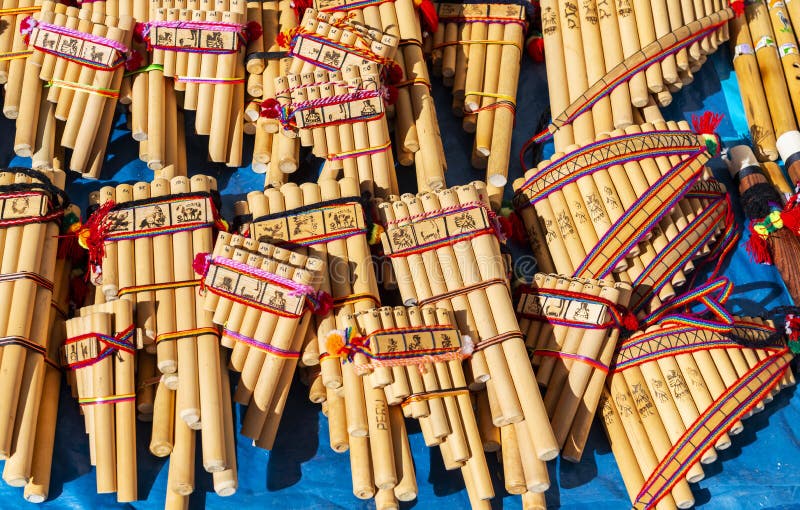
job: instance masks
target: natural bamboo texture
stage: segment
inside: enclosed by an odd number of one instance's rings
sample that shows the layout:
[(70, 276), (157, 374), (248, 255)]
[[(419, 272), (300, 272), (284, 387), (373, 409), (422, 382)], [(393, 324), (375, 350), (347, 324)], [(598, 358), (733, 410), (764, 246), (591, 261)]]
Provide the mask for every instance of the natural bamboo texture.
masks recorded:
[[(381, 236), (385, 251), (392, 261), (401, 295), (405, 304), (427, 305), (433, 303), (453, 311), (461, 333), (472, 338), (477, 347), (471, 361), (473, 379), (469, 384), (478, 389), (490, 378), (497, 394), (499, 405), (492, 417), (496, 427), (525, 421), (530, 450), (540, 459), (547, 460), (556, 456), (558, 451), (525, 349), (525, 345), (514, 313), (499, 245), (487, 212), (489, 205), (485, 187), (482, 182), (415, 196), (410, 194), (379, 206), (388, 230)], [(420, 248), (423, 244), (434, 248)]]
[[(694, 346), (721, 336), (703, 329), (687, 330), (670, 325), (658, 325), (648, 329), (647, 334), (659, 334), (657, 338), (642, 341), (643, 331), (623, 342), (616, 358), (617, 367), (609, 376), (600, 405), (602, 421), (628, 493), (635, 507), (688, 508), (695, 503), (686, 481), (697, 481), (704, 476), (699, 463), (712, 463), (717, 457), (712, 447), (727, 448), (731, 442), (719, 443), (720, 439), (741, 431), (740, 418), (747, 418), (751, 408), (756, 410), (778, 390), (788, 384), (790, 354), (785, 344), (775, 343), (769, 338), (774, 329), (773, 324), (747, 317), (734, 317), (733, 335), (748, 342), (746, 347), (735, 343), (698, 350)], [(702, 402), (695, 397), (697, 388), (708, 388), (714, 399)], [(709, 363), (687, 364), (687, 360), (698, 353), (708, 354)], [(732, 367), (731, 360), (741, 358), (741, 367)], [(671, 486), (664, 480), (674, 476), (677, 483)], [(725, 370), (726, 383), (717, 382)], [(714, 363), (730, 357), (727, 365)], [(629, 347), (638, 340), (637, 347)]]

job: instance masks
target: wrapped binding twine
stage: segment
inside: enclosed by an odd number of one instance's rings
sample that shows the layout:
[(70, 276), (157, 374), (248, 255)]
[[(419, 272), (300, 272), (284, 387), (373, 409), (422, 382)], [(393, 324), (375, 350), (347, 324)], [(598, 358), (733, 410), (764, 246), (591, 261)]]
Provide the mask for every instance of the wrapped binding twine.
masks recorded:
[(16, 153), (52, 164), (57, 145), (72, 149), (68, 168), (91, 178), (98, 178), (104, 157), (125, 68), (138, 65), (139, 55), (129, 49), (134, 24), (132, 16), (106, 16), (103, 9), (86, 3), (80, 10), (51, 2), (43, 2), (41, 12), (24, 20), (20, 26), (25, 42), (31, 45), (33, 53), (25, 62), (22, 90), (17, 105), (9, 105), (7, 100), (4, 110), (5, 115), (17, 119), (14, 147)]
[[(487, 184), (500, 189), (506, 184), (511, 146), (510, 142), (515, 115), (517, 84), (528, 15), (532, 14), (532, 6), (526, 2), (503, 2), (497, 3), (476, 1), (460, 3), (437, 3), (438, 28), (433, 35), (431, 54), (434, 74), (443, 78), (445, 85), (452, 88), (454, 114), (463, 118), (462, 125), (465, 131), (475, 134), (472, 156), (472, 166), (487, 169)], [(501, 193), (496, 189), (490, 191), (493, 200), (499, 200)]]
[(96, 466), (97, 490), (99, 494), (116, 492), (118, 502), (128, 502), (137, 500), (137, 478), (135, 410), (135, 341), (132, 303), (127, 300), (116, 300), (112, 302), (85, 307), (80, 310), (80, 316), (66, 321), (67, 337), (63, 348), (62, 363), (74, 373), (73, 387), (77, 393), (84, 417), (86, 431), (89, 436), (91, 465)]
[(716, 461), (716, 451), (731, 446), (730, 435), (739, 434), (743, 428), (741, 420), (762, 409), (777, 391), (795, 383), (789, 364), (791, 354), (771, 323), (748, 317), (731, 317), (719, 307), (723, 315), (707, 320), (695, 320), (685, 316), (666, 316), (621, 343), (603, 393), (600, 406), (603, 423), (634, 508), (688, 508), (694, 504), (694, 498), (687, 482), (696, 482), (705, 477), (701, 465)]
[(200, 281), (194, 273), (192, 265), (197, 254), (213, 252), (213, 229), (227, 230), (217, 213), (216, 180), (203, 175), (180, 177), (100, 188), (98, 209), (90, 216), (79, 235), (89, 252), (90, 267), (105, 300), (123, 299), (135, 304), (135, 324), (145, 350), (156, 353), (156, 366), (163, 375), (164, 388), (173, 390), (172, 395), (158, 386), (152, 409), (154, 438), (151, 448), (163, 456), (171, 453), (169, 491), (175, 505), (194, 489), (194, 430), (202, 430), (203, 465), (208, 472), (227, 473), (234, 460), (234, 451), (229, 451), (231, 427), (226, 426), (226, 413), (221, 405), (223, 401), (220, 365), (219, 334), (212, 320), (213, 314), (207, 311), (196, 294)]
[[(448, 310), (434, 307), (419, 308), (383, 307), (358, 312), (346, 318), (347, 329), (330, 331), (326, 339), (331, 356), (343, 358), (344, 363), (351, 363), (357, 374), (362, 375), (368, 421), (369, 460), (372, 467), (371, 478), (360, 480), (365, 490), (370, 490), (373, 483), (378, 489), (378, 500), (382, 491), (392, 491), (398, 500), (407, 501), (414, 499), (417, 491), (412, 460), (406, 450), (407, 437), (402, 422), (402, 415), (418, 418), (427, 446), (439, 445), (447, 469), (460, 468), (473, 506), (479, 508), (494, 494), (461, 361), (470, 355), (473, 347), (470, 339), (460, 335)], [(350, 454), (353, 465), (362, 465), (366, 460), (357, 458), (363, 453), (354, 449)]]
[(243, 434), (253, 439), (258, 446), (271, 449), (289, 391), (290, 386), (312, 316), (305, 311), (326, 312), (325, 308), (330, 308), (330, 296), (317, 292), (323, 261), (265, 243), (254, 243), (239, 236), (220, 232), (213, 254), (200, 254), (195, 260), (195, 270), (201, 278), (201, 288), (205, 290), (204, 308), (214, 313), (213, 321), (223, 327), (223, 345), (231, 347), (234, 370), (241, 368), (242, 375), (234, 399), (248, 404), (248, 411), (243, 420)]
[(558, 451), (525, 349), (524, 341), (515, 316), (497, 236), (498, 232), (483, 183), (476, 182), (469, 185), (417, 195), (407, 195), (379, 206), (387, 231), (381, 236), (385, 252), (392, 262), (400, 292), (405, 304), (434, 305), (453, 311), (459, 331), (473, 339), (475, 348), (469, 364), (471, 371), (470, 386), (478, 391), (486, 385), (490, 397), (497, 405), (492, 407), (491, 418), (496, 428), (513, 424), (522, 459), (525, 463), (525, 482), (529, 490), (542, 493), (550, 484), (543, 461), (556, 457)]

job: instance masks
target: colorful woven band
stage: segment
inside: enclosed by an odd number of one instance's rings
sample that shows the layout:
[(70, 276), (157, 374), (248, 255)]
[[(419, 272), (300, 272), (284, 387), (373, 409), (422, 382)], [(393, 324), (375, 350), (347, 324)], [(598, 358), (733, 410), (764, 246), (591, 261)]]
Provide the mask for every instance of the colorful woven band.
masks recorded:
[[(362, 100), (378, 99), (382, 101), (388, 97), (388, 90), (384, 87), (377, 89), (365, 89), (352, 87), (345, 82), (328, 82), (302, 85), (288, 89), (275, 92), (277, 97), (290, 97), (294, 91), (310, 88), (316, 88), (326, 85), (335, 85), (347, 87), (350, 92), (301, 101), (295, 101), (282, 105), (276, 100), (263, 101), (261, 115), (270, 118), (277, 118), (284, 128), (294, 127), (298, 126), (298, 117), (303, 121), (302, 128), (317, 128), (359, 122), (367, 122), (384, 117), (384, 111), (381, 104), (368, 111), (353, 112), (349, 103), (357, 102), (359, 108), (363, 107)], [(326, 115), (325, 107), (337, 107), (332, 109), (337, 115)], [(313, 110), (309, 114), (303, 115), (307, 110)], [(325, 119), (335, 119), (326, 121)]]
[(541, 143), (547, 140), (561, 127), (571, 123), (581, 115), (592, 108), (597, 102), (606, 97), (616, 88), (647, 68), (709, 36), (725, 25), (734, 14), (732, 8), (727, 8), (683, 26), (650, 44), (615, 67), (600, 80), (594, 84), (576, 101), (563, 112), (553, 119), (550, 125), (531, 139), (532, 143)]
[(24, 173), (41, 181), (37, 183), (25, 183), (5, 185), (0, 185), (0, 206), (2, 210), (0, 217), (0, 228), (54, 221), (60, 221), (64, 214), (69, 201), (64, 192), (51, 184), (48, 178), (39, 172), (31, 170), (14, 168), (6, 170), (10, 172)]
[(42, 6), (31, 6), (29, 7), (20, 7), (12, 8), (0, 9), (0, 16), (4, 17), (8, 16), (12, 16), (22, 14), (32, 14), (40, 11)]
[(176, 76), (176, 82), (187, 83), (209, 84), (214, 85), (228, 85), (241, 84), (245, 82), (245, 78), (241, 77), (240, 78), (234, 77), (227, 78), (207, 77)]
[(609, 367), (596, 359), (574, 353), (568, 353), (554, 350), (544, 349), (535, 349), (532, 354), (535, 356), (551, 357), (583, 363), (606, 373), (609, 371)]
[(193, 328), (169, 333), (158, 334), (155, 339), (156, 344), (162, 341), (172, 341), (187, 338), (195, 338), (206, 335), (211, 335), (216, 337), (220, 336), (218, 329), (215, 327), (201, 327), (197, 328)]
[(411, 394), (402, 401), (400, 406), (405, 407), (416, 402), (424, 402), (432, 399), (441, 398), (456, 397), (464, 395), (469, 395), (469, 389), (465, 387), (460, 388), (444, 389)]
[(26, 58), (33, 54), (33, 50), (21, 50), (23, 51), (9, 52), (0, 52), (0, 61), (6, 61), (19, 59)]
[(417, 306), (421, 308), (425, 306), (439, 302), (443, 300), (448, 300), (453, 298), (471, 293), (471, 292), (487, 288), (493, 285), (502, 285), (507, 288), (507, 281), (503, 278), (496, 278), (482, 281), (454, 290), (417, 301)]
[(480, 351), (501, 343), (508, 340), (517, 339), (524, 341), (523, 335), (518, 331), (511, 331), (488, 338), (480, 340), (476, 345), (475, 343), (474, 351)]
[(28, 350), (43, 355), (41, 356), (46, 356), (46, 349), (45, 347), (30, 340), (24, 337), (18, 336), (7, 336), (3, 337), (0, 337), (0, 347), (15, 345), (23, 347)]
[(79, 83), (53, 79), (47, 82), (44, 88), (60, 88), (97, 95), (113, 99), (118, 99), (120, 90), (116, 89), (111, 89), (91, 86)]
[(36, 273), (23, 271), (9, 274), (0, 274), (0, 283), (8, 282), (12, 282), (20, 280), (29, 280), (42, 289), (52, 292), (54, 288), (53, 282)]
[[(201, 289), (206, 290), (237, 303), (279, 316), (291, 318), (299, 318), (302, 314), (303, 308), (298, 312), (287, 309), (286, 300), (281, 298), (280, 304), (273, 299), (267, 299), (265, 289), (272, 285), (286, 290), (288, 295), (304, 299), (304, 307), (314, 312), (319, 311), (326, 313), (321, 303), (328, 303), (327, 307), (328, 311), (332, 305), (332, 300), (326, 292), (318, 291), (309, 285), (299, 283), (292, 280), (246, 264), (229, 259), (208, 254), (198, 254), (193, 265), (195, 272), (201, 276)], [(233, 274), (252, 278), (260, 290), (259, 295), (247, 295), (235, 293), (231, 287), (222, 285), (216, 285), (213, 280), (209, 282), (207, 278), (211, 270), (216, 271), (220, 267)]]
[(190, 280), (175, 282), (162, 283), (143, 285), (124, 287), (118, 290), (117, 297), (144, 292), (155, 292), (163, 290), (171, 290), (197, 286), (201, 285), (201, 281), (199, 278), (194, 280)]
[(223, 335), (230, 337), (236, 340), (236, 341), (244, 343), (263, 352), (279, 358), (290, 359), (298, 359), (301, 353), (296, 351), (291, 351), (279, 348), (266, 343), (244, 335), (238, 332), (237, 332), (226, 329), (223, 331)]
[(83, 406), (90, 405), (113, 404), (135, 401), (136, 395), (132, 393), (130, 394), (114, 395), (98, 397), (83, 397), (78, 399), (79, 405)]
[[(249, 26), (246, 25), (216, 21), (153, 21), (141, 24), (142, 39), (147, 43), (148, 52), (154, 49), (181, 52), (208, 54), (229, 54), (238, 52), (242, 45), (247, 43)], [(229, 48), (224, 48), (223, 40), (219, 39), (217, 43), (204, 45), (204, 47), (197, 47), (204, 31), (212, 32), (209, 37), (213, 38), (218, 33), (236, 33), (236, 44)], [(175, 29), (175, 38), (171, 37), (163, 39), (163, 41), (153, 41), (151, 35), (154, 30), (163, 29)], [(176, 40), (179, 33), (190, 33), (191, 40), (187, 43)], [(258, 30), (259, 37), (261, 30), (259, 25)]]
[[(130, 325), (126, 329), (114, 336), (104, 334), (95, 332), (91, 332), (68, 338), (64, 343), (64, 353), (66, 367), (71, 370), (75, 370), (93, 365), (111, 355), (121, 351), (130, 354), (135, 353), (135, 346), (133, 342), (133, 337), (135, 330), (134, 326)], [(92, 354), (91, 350), (87, 351), (89, 355), (83, 354), (79, 355), (76, 351), (69, 349), (71, 345), (80, 343), (85, 340), (96, 340), (98, 343), (98, 350), (95, 356), (89, 356)]]
[(326, 159), (333, 161), (369, 156), (390, 150), (391, 146), (391, 139), (385, 143), (376, 146), (372, 146), (365, 148), (355, 149), (350, 151), (346, 151), (335, 153), (330, 153), (326, 155)]
[(291, 30), (291, 37), (289, 47), (289, 56), (299, 59), (331, 72), (340, 70), (344, 62), (347, 58), (338, 59), (328, 62), (323, 55), (322, 60), (304, 55), (302, 49), (303, 44), (307, 44), (307, 41), (321, 45), (325, 49), (330, 48), (334, 51), (338, 51), (351, 55), (369, 62), (373, 62), (382, 66), (392, 66), (393, 60), (379, 55), (369, 49), (369, 43), (359, 36), (357, 37), (363, 45), (362, 47), (332, 41), (326, 38), (313, 33), (307, 33), (303, 27), (297, 27)]
[(600, 330), (609, 328), (632, 331), (638, 329), (638, 322), (630, 310), (623, 306), (601, 297), (572, 291), (564, 289), (538, 288), (528, 285), (521, 285), (518, 289), (521, 300), (529, 296), (542, 299), (555, 298), (559, 300), (570, 301), (598, 307), (605, 307), (600, 309), (599, 316), (608, 318), (600, 322), (590, 322), (588, 312), (584, 317), (575, 312), (571, 318), (549, 314), (539, 306), (535, 306), (533, 311), (518, 310), (518, 316), (526, 319), (563, 326), (587, 329), (596, 329)]
[(369, 293), (359, 293), (357, 294), (353, 294), (346, 296), (333, 298), (333, 309), (335, 309), (350, 305), (353, 305), (360, 302), (367, 302), (377, 307), (381, 306), (380, 299), (377, 297)]
[(394, 0), (356, 0), (352, 1), (344, 0), (337, 0), (333, 1), (320, 2), (318, 8), (320, 12), (344, 12), (356, 9), (363, 9), (372, 6), (377, 6), (389, 2), (394, 2)]
[[(341, 198), (307, 205), (283, 212), (264, 215), (253, 219), (251, 229), (260, 241), (280, 245), (310, 246), (333, 241), (367, 233), (365, 222), (361, 197), (343, 197)], [(352, 207), (352, 217), (345, 221), (341, 218), (329, 216), (342, 206)], [(315, 215), (321, 217), (312, 235), (306, 230), (305, 221), (313, 222)]]
[[(20, 26), (20, 31), (26, 44), (31, 44), (38, 51), (71, 61), (90, 68), (102, 71), (110, 71), (116, 69), (124, 64), (131, 50), (119, 41), (82, 32), (66, 27), (40, 21), (28, 16)], [(89, 42), (94, 45), (92, 53), (79, 52), (77, 47), (55, 43), (62, 37), (85, 42)], [(105, 51), (111, 52), (112, 56), (104, 61), (99, 60), (107, 56)], [(39, 36), (44, 33), (41, 42)], [(106, 50), (99, 50), (100, 46)], [(53, 39), (49, 38), (52, 33)]]

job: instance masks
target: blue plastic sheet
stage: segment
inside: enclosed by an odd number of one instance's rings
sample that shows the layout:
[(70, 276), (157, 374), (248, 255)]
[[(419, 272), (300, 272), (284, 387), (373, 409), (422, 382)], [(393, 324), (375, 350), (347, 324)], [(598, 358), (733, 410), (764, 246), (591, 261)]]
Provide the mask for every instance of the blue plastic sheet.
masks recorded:
[[(307, 388), (295, 382), (273, 452), (268, 452), (252, 447), (249, 440), (238, 436), (239, 490), (232, 498), (219, 498), (213, 491), (210, 477), (198, 462), (195, 491), (191, 498), (191, 508), (226, 508), (339, 509), (374, 508), (373, 504), (356, 499), (351, 491), (348, 455), (333, 453), (328, 444), (327, 422), (317, 406), (307, 400)], [(800, 429), (800, 405), (792, 388), (781, 393), (763, 412), (746, 421), (744, 433), (734, 437), (732, 448), (719, 453), (718, 462), (705, 467), (706, 479), (693, 486), (698, 507), (711, 509), (800, 508)], [(143, 500), (129, 505), (117, 504), (114, 495), (95, 495), (94, 471), (89, 462), (87, 440), (76, 402), (62, 389), (59, 411), (50, 500), (41, 506), (49, 508), (162, 508), (165, 497), (168, 463), (148, 452), (149, 433), (147, 425), (138, 426), (139, 495)], [(552, 485), (546, 494), (548, 507), (570, 509), (593, 507), (598, 510), (628, 508), (629, 501), (609, 446), (599, 425), (595, 424), (581, 464), (555, 461), (548, 464)], [(708, 110), (726, 114), (718, 131), (726, 147), (742, 141), (748, 133), (728, 50), (723, 46), (665, 111), (665, 118), (690, 120), (692, 114)], [(753, 265), (740, 245), (723, 270), (737, 285), (728, 307), (736, 314), (756, 314), (790, 302), (784, 286), (773, 267)], [(408, 422), (419, 487), (418, 499), (402, 508), (466, 508), (469, 504), (458, 472), (445, 472), (439, 451), (426, 448), (416, 423)], [(106, 184), (152, 179), (152, 174), (138, 159), (138, 149), (120, 118), (112, 137), (101, 181), (77, 180), (67, 188), (73, 200), (85, 207), (87, 193)], [(510, 181), (523, 175), (516, 155), (526, 139), (533, 134), (547, 101), (544, 66), (525, 59), (520, 83), (517, 116), (509, 174)], [(449, 169), (446, 176), (448, 185), (462, 184), (484, 176), (471, 169), (469, 162), (473, 137), (464, 133), (450, 111), (450, 92), (436, 85), (434, 90)], [(206, 139), (189, 137), (189, 170), (216, 176), (224, 201), (223, 214), (230, 218), (232, 202), (263, 185), (263, 177), (243, 168), (233, 170), (204, 161)], [(13, 123), (0, 120), (0, 166), (29, 165), (30, 161), (13, 157)], [(490, 454), (490, 469), (496, 478), (494, 508), (519, 509), (520, 497), (506, 495), (501, 484), (502, 468)], [(21, 491), (0, 483), (0, 509), (32, 506), (22, 500)], [(403, 191), (413, 191), (415, 179), (410, 169), (397, 167)], [(718, 177), (730, 186), (726, 169), (719, 159), (710, 163)], [(297, 175), (308, 179), (314, 176), (319, 164), (312, 162)], [(245, 154), (252, 153), (252, 140), (246, 140)], [(527, 247), (515, 247), (515, 253), (530, 253)], [(237, 423), (244, 409), (236, 407)], [(735, 200), (740, 225), (743, 218)]]

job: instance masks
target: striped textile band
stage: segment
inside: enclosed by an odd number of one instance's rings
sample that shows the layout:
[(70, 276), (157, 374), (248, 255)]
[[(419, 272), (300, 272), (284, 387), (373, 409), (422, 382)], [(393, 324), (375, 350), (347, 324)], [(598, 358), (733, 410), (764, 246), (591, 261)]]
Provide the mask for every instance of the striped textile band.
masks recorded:
[[(113, 71), (124, 64), (130, 51), (130, 49), (122, 43), (112, 39), (78, 31), (67, 27), (44, 22), (29, 16), (20, 24), (20, 31), (26, 44), (30, 44), (38, 51), (64, 59), (92, 69), (103, 71)], [(37, 44), (40, 32), (45, 32), (45, 39), (50, 34), (54, 34), (56, 40), (65, 37), (75, 39), (84, 42), (89, 42), (113, 52), (114, 58), (108, 63), (82, 57), (86, 52), (75, 54), (56, 50), (51, 47), (42, 46)], [(100, 51), (98, 55), (103, 56), (104, 52)]]
[(443, 300), (448, 300), (458, 296), (462, 296), (474, 291), (484, 289), (493, 285), (498, 284), (502, 285), (507, 288), (507, 281), (502, 278), (496, 278), (482, 281), (454, 290), (417, 301), (416, 305), (421, 308), (428, 305), (436, 303)]
[(45, 347), (30, 340), (24, 337), (18, 336), (5, 336), (0, 338), (0, 347), (15, 345), (23, 347), (26, 349), (46, 357), (46, 349)]
[(572, 104), (562, 113), (552, 120), (550, 125), (531, 139), (532, 143), (540, 143), (548, 140), (561, 127), (571, 123), (581, 115), (592, 108), (599, 101), (609, 95), (612, 91), (638, 73), (702, 39), (706, 38), (725, 25), (734, 14), (730, 7), (683, 26), (653, 42), (615, 67), (601, 79), (590, 87), (580, 98)]
[(314, 34), (305, 32), (301, 26), (291, 30), (295, 33), (291, 38), (289, 56), (304, 61), (331, 72), (339, 71), (339, 67), (306, 56), (294, 51), (300, 38), (309, 40), (322, 45), (325, 47), (330, 47), (357, 56), (364, 60), (384, 66), (392, 66), (393, 60), (379, 55), (367, 48), (363, 48), (332, 41), (324, 37)]
[(429, 243), (425, 243), (405, 250), (396, 251), (392, 253), (386, 254), (389, 258), (404, 257), (425, 252), (446, 246), (451, 246), (456, 243), (467, 241), (485, 235), (497, 235), (495, 227), (490, 226), (483, 229), (464, 234), (459, 234), (435, 241)]
[(371, 155), (380, 153), (390, 149), (391, 145), (391, 140), (386, 142), (386, 143), (362, 149), (356, 149), (349, 151), (345, 151), (337, 153), (331, 153), (326, 156), (327, 160), (334, 161), (348, 159)]
[(575, 361), (586, 364), (605, 373), (609, 373), (609, 367), (596, 359), (574, 353), (568, 353), (560, 351), (547, 349), (536, 349), (531, 353), (535, 356), (551, 357)]
[(36, 273), (25, 271), (7, 274), (0, 274), (0, 283), (9, 282), (13, 282), (19, 280), (30, 280), (39, 287), (45, 290), (52, 292), (54, 288), (54, 283), (48, 280), (42, 276)]
[(602, 297), (575, 292), (564, 289), (551, 289), (537, 288), (525, 285), (519, 288), (521, 295), (528, 295), (539, 296), (544, 298), (551, 297), (597, 305), (601, 305), (606, 307), (602, 314), (608, 313), (609, 319), (601, 323), (596, 323), (541, 314), (522, 312), (518, 312), (519, 317), (569, 327), (575, 327), (585, 329), (607, 329), (611, 328), (625, 330), (629, 329), (629, 325), (636, 324), (635, 318), (628, 309)]
[[(142, 26), (142, 38), (147, 44), (148, 52), (154, 49), (178, 52), (209, 54), (229, 54), (236, 53), (247, 40), (247, 25), (217, 21), (172, 21), (161, 20), (138, 24)], [(188, 46), (168, 44), (160, 44), (152, 39), (151, 32), (160, 28), (186, 30), (199, 34), (198, 41), (204, 31), (236, 33), (236, 43), (233, 48), (220, 48)]]
[(26, 58), (33, 54), (33, 50), (23, 50), (23, 51), (0, 53), (0, 61), (6, 61), (19, 59)]
[[(75, 370), (93, 365), (109, 356), (121, 351), (129, 354), (133, 354), (136, 348), (132, 340), (135, 330), (134, 325), (132, 324), (124, 330), (114, 336), (94, 332), (90, 332), (66, 339), (62, 348), (65, 353), (65, 364), (68, 369)], [(66, 353), (69, 346), (88, 339), (96, 339), (102, 347), (94, 358), (88, 358), (78, 361), (70, 361), (69, 357)]]
[(135, 294), (143, 292), (153, 292), (161, 290), (169, 290), (190, 287), (198, 286), (202, 283), (200, 279), (193, 280), (189, 280), (176, 282), (161, 283), (124, 287), (118, 290), (117, 297), (121, 297), (130, 294)]
[(155, 339), (155, 343), (157, 344), (162, 341), (171, 341), (186, 338), (195, 337), (195, 339), (200, 336), (207, 335), (212, 335), (218, 337), (220, 336), (218, 329), (215, 327), (201, 327), (199, 328), (195, 328), (169, 333), (158, 334)]
[(333, 307), (334, 309), (343, 307), (349, 305), (353, 305), (359, 302), (363, 302), (365, 301), (370, 302), (377, 307), (381, 306), (380, 299), (377, 297), (369, 293), (360, 293), (356, 294), (352, 294), (347, 296), (333, 298)]
[(422, 402), (437, 398), (457, 397), (470, 394), (469, 388), (463, 387), (458, 388), (434, 390), (430, 391), (411, 394), (402, 401), (400, 405), (403, 407), (416, 402)]
[(494, 345), (499, 344), (507, 340), (516, 339), (521, 339), (524, 343), (524, 338), (520, 331), (510, 331), (496, 336), (481, 340), (474, 345), (474, 351), (479, 351), (484, 350)]
[(246, 344), (261, 351), (279, 358), (288, 359), (298, 359), (301, 353), (297, 351), (293, 351), (285, 350), (257, 340), (253, 338), (231, 330), (225, 329), (223, 331), (223, 335), (230, 337), (238, 341)]
[(20, 7), (12, 8), (0, 9), (0, 16), (4, 17), (16, 15), (21, 14), (32, 14), (40, 11), (42, 6), (31, 6), (29, 7)]
[(132, 394), (114, 395), (99, 397), (83, 397), (78, 399), (79, 405), (83, 406), (90, 405), (113, 404), (135, 401), (136, 394), (130, 393)]
[(327, 6), (318, 5), (317, 7), (320, 12), (345, 12), (356, 9), (364, 9), (371, 6), (377, 6), (389, 2), (394, 2), (394, 0), (357, 0), (350, 2), (346, 1), (338, 3), (338, 5), (325, 5)]
[(634, 509), (647, 509), (652, 508), (669, 493), (678, 481), (682, 480), (691, 466), (698, 462), (704, 453), (714, 446), (717, 440), (756, 405), (763, 400), (780, 381), (786, 372), (792, 357), (785, 346), (783, 349), (771, 352), (767, 358), (762, 360), (722, 394), (709, 409), (705, 410), (684, 433), (650, 475), (634, 501)]
[(111, 89), (92, 86), (75, 82), (54, 79), (49, 81), (45, 84), (45, 88), (61, 88), (91, 94), (99, 95), (106, 98), (117, 99), (120, 91), (117, 89)]

